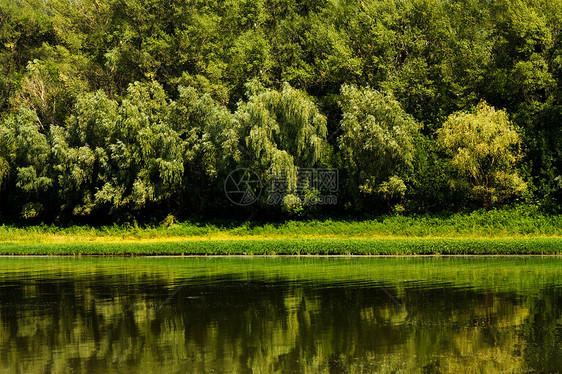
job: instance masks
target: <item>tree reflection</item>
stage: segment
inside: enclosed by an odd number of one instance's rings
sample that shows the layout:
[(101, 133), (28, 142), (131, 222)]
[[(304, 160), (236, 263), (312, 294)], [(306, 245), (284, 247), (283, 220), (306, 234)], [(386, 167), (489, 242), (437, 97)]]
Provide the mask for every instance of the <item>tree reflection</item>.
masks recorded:
[(34, 274), (29, 272), (2, 278), (0, 285), (0, 359), (3, 371), (44, 373), (53, 372), (175, 372), (292, 373), (451, 372), (487, 372), (556, 371), (562, 364), (561, 328), (562, 292), (554, 277), (547, 283), (541, 277), (532, 294), (496, 287), (469, 287), (453, 282), (383, 282), (383, 286), (399, 298), (405, 309), (401, 309), (373, 282), (322, 279), (308, 282), (279, 276), (261, 277), (225, 271), (217, 274), (170, 279), (165, 273), (64, 273)]

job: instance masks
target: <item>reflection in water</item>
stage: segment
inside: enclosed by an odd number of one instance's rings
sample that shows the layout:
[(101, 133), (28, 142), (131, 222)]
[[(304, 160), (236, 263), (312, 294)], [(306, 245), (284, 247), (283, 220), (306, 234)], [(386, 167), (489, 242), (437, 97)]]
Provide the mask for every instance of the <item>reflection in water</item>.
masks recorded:
[[(142, 259), (2, 258), (0, 262), (0, 329), (0, 359), (2, 372), (46, 373), (51, 372), (182, 372), (291, 373), (452, 372), (517, 372), (533, 370), (551, 372), (562, 369), (562, 292), (560, 287), (562, 258), (515, 259), (488, 259), (368, 258), (357, 260), (327, 258), (234, 259)], [(398, 308), (381, 286), (399, 299), (405, 310)]]

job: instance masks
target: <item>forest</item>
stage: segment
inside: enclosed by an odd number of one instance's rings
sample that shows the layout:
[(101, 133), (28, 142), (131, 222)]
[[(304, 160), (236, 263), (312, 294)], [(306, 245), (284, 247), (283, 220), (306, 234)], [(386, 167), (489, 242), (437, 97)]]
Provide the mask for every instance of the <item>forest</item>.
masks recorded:
[[(558, 215), (562, 201), (562, 0), (0, 0), (0, 222), (119, 222), (141, 219), (161, 220), (165, 217), (234, 217), (257, 211), (264, 217), (295, 217), (468, 211), (520, 204)], [(243, 168), (253, 170), (263, 182), (282, 177), (285, 190), (280, 204), (269, 204), (266, 190), (252, 206), (238, 207), (225, 197), (225, 180), (232, 171)], [(299, 169), (338, 169), (337, 205), (315, 204), (324, 191), (299, 183)]]

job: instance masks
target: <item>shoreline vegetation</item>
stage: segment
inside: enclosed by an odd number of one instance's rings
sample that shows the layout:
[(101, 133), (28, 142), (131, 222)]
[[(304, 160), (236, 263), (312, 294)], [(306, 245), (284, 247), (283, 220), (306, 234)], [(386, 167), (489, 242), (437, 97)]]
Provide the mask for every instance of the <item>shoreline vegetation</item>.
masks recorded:
[[(562, 1), (473, 0), (469, 1), (388, 0), (342, 1), (290, 0), (283, 1), (57, 0), (0, 1), (0, 222), (23, 224), (108, 224), (140, 221), (154, 224), (170, 214), (183, 221), (192, 217), (257, 217), (274, 220), (310, 217), (354, 217), (484, 209), (489, 210), (521, 203), (540, 206), (547, 213), (562, 214)], [(429, 236), (398, 230), (396, 236)]]
[(562, 255), (562, 237), (550, 238), (520, 238), (500, 239), (496, 238), (474, 239), (449, 238), (445, 239), (414, 238), (408, 239), (387, 238), (383, 239), (276, 239), (262, 240), (258, 239), (246, 240), (235, 239), (229, 240), (191, 240), (159, 242), (120, 242), (116, 243), (98, 242), (66, 242), (62, 244), (52, 243), (27, 243), (5, 242), (0, 243), (0, 255), (19, 255), (30, 256), (43, 255), (54, 256), (58, 255), (89, 256), (179, 256), (201, 255), (212, 256), (237, 255), (245, 256), (262, 255), (350, 255), (504, 255)]
[(182, 222), (155, 226), (119, 225), (97, 227), (83, 226), (58, 227), (45, 225), (24, 227), (0, 225), (0, 254), (5, 255), (309, 255), (385, 255), (474, 254), (562, 254), (562, 220), (560, 215), (546, 215), (530, 209), (524, 210), (517, 208), (454, 214), (449, 216), (383, 216), (365, 220), (330, 220), (287, 221), (280, 223), (218, 223)]

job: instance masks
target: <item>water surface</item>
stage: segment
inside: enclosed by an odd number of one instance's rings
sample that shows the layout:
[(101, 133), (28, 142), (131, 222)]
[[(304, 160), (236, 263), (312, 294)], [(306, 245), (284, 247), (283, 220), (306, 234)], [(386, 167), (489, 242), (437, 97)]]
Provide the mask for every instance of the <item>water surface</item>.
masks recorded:
[(279, 257), (193, 258), (18, 258), (0, 257), (0, 371), (28, 373), (207, 373), (214, 372), (247, 373), (498, 372), (557, 372), (562, 370), (562, 257), (489, 257), (295, 258)]

